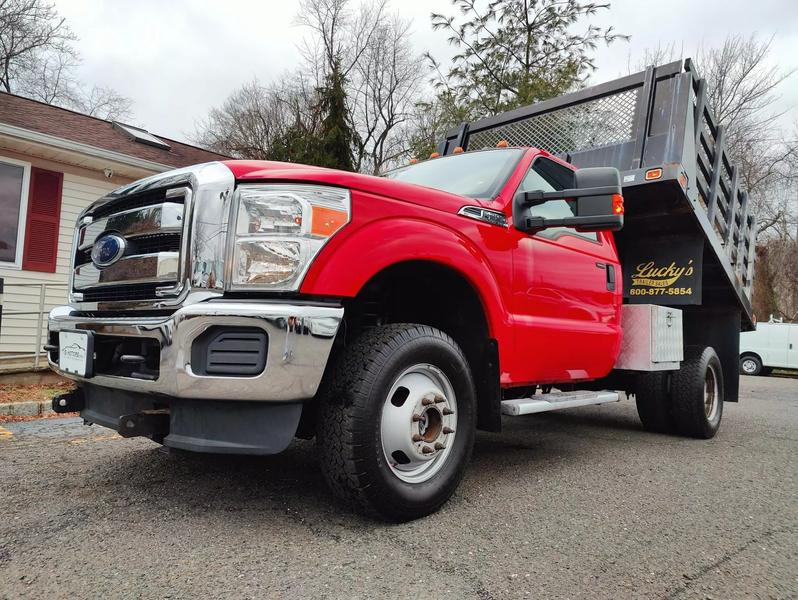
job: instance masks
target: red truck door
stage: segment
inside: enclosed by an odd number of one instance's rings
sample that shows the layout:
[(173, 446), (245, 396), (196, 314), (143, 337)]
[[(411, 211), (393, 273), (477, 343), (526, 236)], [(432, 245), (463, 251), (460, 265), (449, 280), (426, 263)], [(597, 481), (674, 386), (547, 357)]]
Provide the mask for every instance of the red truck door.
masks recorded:
[[(516, 327), (516, 363), (511, 371), (513, 380), (529, 382), (562, 381), (597, 378), (606, 375), (613, 366), (620, 344), (621, 273), (614, 244), (609, 233), (582, 233), (570, 228), (552, 228), (533, 235), (510, 228), (518, 238), (513, 257), (513, 296), (511, 304)], [(517, 191), (550, 190), (573, 188), (573, 170), (546, 157), (539, 157), (534, 160)], [(535, 214), (552, 218), (573, 215), (569, 203), (565, 201), (551, 201), (534, 208)]]

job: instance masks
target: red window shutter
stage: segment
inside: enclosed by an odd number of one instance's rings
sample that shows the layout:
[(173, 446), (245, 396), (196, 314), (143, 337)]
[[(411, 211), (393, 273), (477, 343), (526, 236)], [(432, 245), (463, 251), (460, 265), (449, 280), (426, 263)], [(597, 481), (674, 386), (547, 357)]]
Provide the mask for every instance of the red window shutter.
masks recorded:
[(45, 272), (55, 272), (56, 268), (63, 181), (63, 174), (34, 167), (31, 169), (23, 260), (22, 269)]

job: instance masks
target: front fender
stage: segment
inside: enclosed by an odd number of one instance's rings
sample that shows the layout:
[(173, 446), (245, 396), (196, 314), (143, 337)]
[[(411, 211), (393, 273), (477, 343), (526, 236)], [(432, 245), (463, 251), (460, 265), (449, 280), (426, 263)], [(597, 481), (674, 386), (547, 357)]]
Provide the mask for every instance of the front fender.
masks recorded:
[[(492, 337), (503, 338), (509, 322), (509, 314), (502, 299), (504, 295), (492, 265), (480, 247), (471, 240), (485, 236), (488, 225), (473, 224), (464, 219), (463, 231), (457, 231), (438, 222), (416, 217), (389, 217), (372, 220), (348, 231), (349, 225), (327, 244), (310, 268), (301, 286), (300, 293), (326, 296), (355, 297), (369, 280), (386, 268), (406, 261), (428, 261), (447, 266), (462, 275), (473, 287), (481, 299)], [(501, 254), (509, 271), (510, 265), (509, 251)], [(496, 229), (495, 234), (507, 232)]]

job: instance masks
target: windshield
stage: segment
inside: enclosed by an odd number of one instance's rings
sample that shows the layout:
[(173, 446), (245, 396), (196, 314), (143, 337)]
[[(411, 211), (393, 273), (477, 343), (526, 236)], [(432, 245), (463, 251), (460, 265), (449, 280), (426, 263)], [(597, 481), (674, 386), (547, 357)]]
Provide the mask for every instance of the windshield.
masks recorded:
[(475, 199), (492, 199), (496, 197), (524, 153), (523, 149), (509, 149), (489, 150), (445, 156), (394, 170), (384, 174), (388, 178), (437, 189)]

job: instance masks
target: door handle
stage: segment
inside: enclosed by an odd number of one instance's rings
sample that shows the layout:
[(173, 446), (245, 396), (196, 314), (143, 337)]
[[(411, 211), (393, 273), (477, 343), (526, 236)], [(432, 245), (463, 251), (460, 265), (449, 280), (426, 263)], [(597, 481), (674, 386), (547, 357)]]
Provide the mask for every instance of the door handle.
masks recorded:
[(616, 287), (615, 267), (613, 265), (600, 262), (596, 262), (596, 267), (599, 268), (604, 269), (606, 274), (606, 289), (609, 291), (615, 291)]

